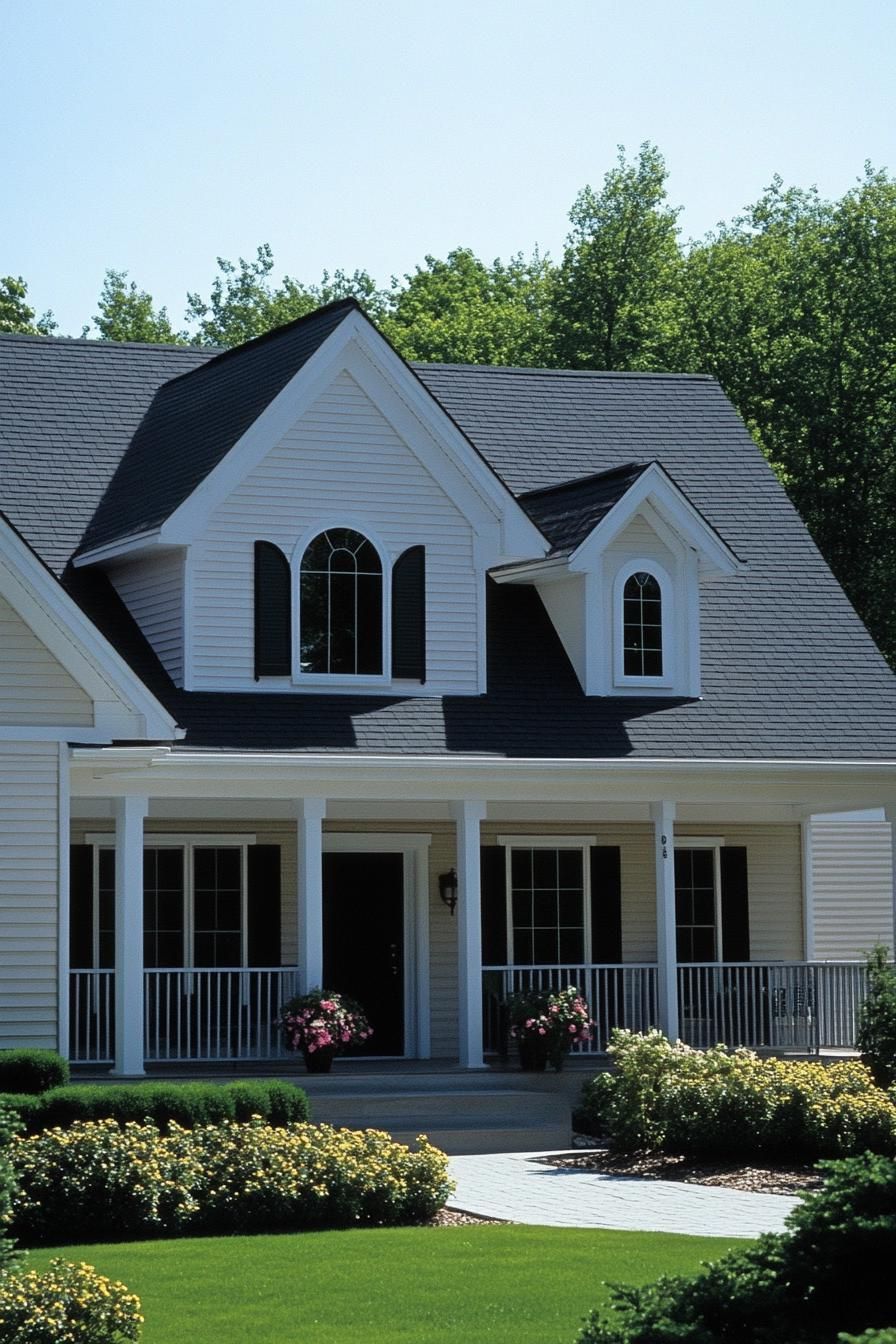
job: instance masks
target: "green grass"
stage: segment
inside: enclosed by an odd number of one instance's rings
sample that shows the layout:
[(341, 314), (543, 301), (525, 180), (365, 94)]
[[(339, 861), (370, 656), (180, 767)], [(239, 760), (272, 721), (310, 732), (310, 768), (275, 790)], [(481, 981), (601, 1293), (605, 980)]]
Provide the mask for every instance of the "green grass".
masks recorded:
[(573, 1344), (583, 1315), (608, 1298), (602, 1280), (645, 1282), (662, 1273), (687, 1273), (744, 1241), (650, 1233), (484, 1225), (441, 1228), (364, 1229), (294, 1235), (212, 1238), (71, 1247), (30, 1253), (29, 1264), (38, 1269), (54, 1255), (93, 1264), (101, 1273), (120, 1280), (141, 1297), (146, 1323), (142, 1344), (343, 1344), (351, 1339), (370, 1344)]

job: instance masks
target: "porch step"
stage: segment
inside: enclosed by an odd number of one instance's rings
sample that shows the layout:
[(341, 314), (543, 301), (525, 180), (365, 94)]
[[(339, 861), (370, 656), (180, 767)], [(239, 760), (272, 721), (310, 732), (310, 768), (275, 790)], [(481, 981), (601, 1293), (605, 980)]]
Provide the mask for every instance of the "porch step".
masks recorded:
[(452, 1080), (453, 1086), (407, 1087), (396, 1079), (389, 1088), (351, 1088), (347, 1079), (328, 1089), (320, 1086), (321, 1080), (310, 1078), (301, 1082), (309, 1094), (313, 1120), (342, 1127), (383, 1129), (398, 1141), (410, 1143), (424, 1133), (435, 1146), (452, 1155), (540, 1150), (569, 1147), (571, 1126), (570, 1101), (565, 1089), (471, 1085), (465, 1087), (460, 1079)]

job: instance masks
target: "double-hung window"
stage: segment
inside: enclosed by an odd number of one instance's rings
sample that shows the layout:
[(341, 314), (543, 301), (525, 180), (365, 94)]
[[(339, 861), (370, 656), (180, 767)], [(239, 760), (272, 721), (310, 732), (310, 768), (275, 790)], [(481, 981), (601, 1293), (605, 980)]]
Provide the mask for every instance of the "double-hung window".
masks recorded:
[(515, 965), (537, 965), (580, 964), (590, 959), (590, 920), (588, 848), (594, 837), (500, 837), (506, 853), (508, 904), (508, 947)]

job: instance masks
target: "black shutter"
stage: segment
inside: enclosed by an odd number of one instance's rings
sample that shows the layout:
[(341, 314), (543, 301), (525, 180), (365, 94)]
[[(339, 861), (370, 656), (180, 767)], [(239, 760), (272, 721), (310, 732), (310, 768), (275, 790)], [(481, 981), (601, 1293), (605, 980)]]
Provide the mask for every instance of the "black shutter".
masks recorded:
[(93, 964), (93, 847), (85, 844), (72, 844), (70, 849), (69, 904), (69, 950), (70, 968), (75, 969), (91, 968)]
[(258, 967), (276, 967), (281, 964), (280, 847), (275, 845), (256, 844), (247, 848), (247, 931), (248, 965)]
[(592, 846), (590, 850), (592, 961), (599, 964), (616, 964), (622, 962), (621, 883), (621, 862), (620, 849), (616, 846)]
[(423, 683), (426, 679), (425, 549), (421, 544), (408, 549), (395, 561), (392, 571), (392, 678), (416, 679)]
[(291, 674), (291, 579), (289, 562), (281, 550), (274, 544), (264, 541), (256, 541), (254, 549), (254, 626), (255, 676), (256, 680), (263, 676), (286, 675)]
[(486, 846), (481, 849), (481, 910), (482, 964), (487, 965), (504, 965), (507, 961), (507, 918), (505, 849), (501, 846)]
[(749, 917), (747, 869), (747, 851), (745, 847), (725, 845), (720, 850), (722, 930), (721, 935), (722, 961), (749, 961), (750, 955)]

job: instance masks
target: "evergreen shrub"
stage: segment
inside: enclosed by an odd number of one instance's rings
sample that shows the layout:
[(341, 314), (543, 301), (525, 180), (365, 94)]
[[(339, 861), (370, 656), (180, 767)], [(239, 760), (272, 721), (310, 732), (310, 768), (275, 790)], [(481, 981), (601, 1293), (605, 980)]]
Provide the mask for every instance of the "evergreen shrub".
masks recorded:
[(869, 989), (860, 1011), (856, 1046), (880, 1087), (889, 1088), (896, 1086), (896, 968), (888, 964), (888, 950), (882, 945), (877, 945), (868, 955), (867, 962)]
[(891, 1326), (894, 1313), (892, 1269), (896, 1255), (896, 1160), (867, 1153), (859, 1157), (821, 1164), (827, 1180), (821, 1191), (807, 1196), (787, 1218), (787, 1232), (762, 1236), (756, 1244), (729, 1253), (696, 1277), (668, 1276), (642, 1287), (614, 1286), (610, 1313), (592, 1312), (579, 1337), (579, 1344), (671, 1344), (686, 1340), (696, 1344), (733, 1344), (744, 1340), (768, 1344), (836, 1344), (843, 1334)]
[(19, 1094), (40, 1094), (52, 1088), (67, 1085), (70, 1079), (69, 1063), (60, 1055), (50, 1049), (23, 1049), (0, 1050), (0, 1092)]
[(249, 1080), (224, 1084), (206, 1083), (149, 1082), (132, 1084), (77, 1084), (52, 1090), (39, 1097), (6, 1096), (3, 1100), (17, 1112), (27, 1132), (34, 1133), (57, 1126), (66, 1127), (76, 1122), (109, 1119), (122, 1123), (149, 1120), (163, 1131), (173, 1122), (185, 1129), (232, 1120), (245, 1121), (257, 1114), (274, 1126), (303, 1121), (310, 1116), (307, 1095), (300, 1089), (282, 1080)]

